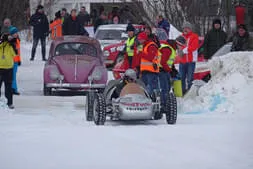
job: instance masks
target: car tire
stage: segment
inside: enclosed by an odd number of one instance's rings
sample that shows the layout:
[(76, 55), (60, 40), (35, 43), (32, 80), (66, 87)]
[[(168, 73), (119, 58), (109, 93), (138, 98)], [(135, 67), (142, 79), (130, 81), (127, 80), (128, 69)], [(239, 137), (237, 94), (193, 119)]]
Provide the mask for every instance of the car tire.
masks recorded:
[(48, 96), (52, 95), (52, 88), (46, 87), (46, 84), (44, 84), (43, 88), (43, 92), (44, 96)]
[(95, 97), (95, 93), (94, 91), (90, 91), (87, 93), (86, 100), (85, 109), (86, 117), (86, 121), (92, 121), (93, 119), (93, 106)]
[(104, 125), (106, 120), (106, 104), (104, 95), (101, 93), (97, 93), (95, 96), (94, 104), (93, 109), (93, 115), (94, 123), (97, 125)]
[(175, 96), (173, 92), (172, 94), (171, 91), (168, 95), (168, 97), (166, 101), (165, 112), (166, 116), (166, 120), (168, 124), (175, 124), (177, 120), (177, 101)]

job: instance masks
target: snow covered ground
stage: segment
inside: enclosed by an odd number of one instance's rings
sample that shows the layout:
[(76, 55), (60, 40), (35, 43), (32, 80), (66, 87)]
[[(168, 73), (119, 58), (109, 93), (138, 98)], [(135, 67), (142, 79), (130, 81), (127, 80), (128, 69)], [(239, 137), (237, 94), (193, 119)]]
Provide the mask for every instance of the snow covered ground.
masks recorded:
[(86, 169), (112, 169), (116, 168), (127, 169), (169, 169), (253, 169), (253, 102), (253, 53), (239, 53), (229, 54), (219, 59), (215, 59), (210, 62), (214, 71), (213, 80), (201, 88), (198, 96), (192, 99), (180, 99), (179, 112), (177, 124), (172, 126), (166, 125), (165, 120), (153, 121), (124, 123), (118, 122), (107, 122), (105, 126), (96, 126), (85, 121), (85, 113), (84, 108), (85, 96), (55, 96), (45, 97), (42, 93), (42, 75), (44, 63), (41, 61), (40, 48), (38, 49), (35, 62), (29, 62), (31, 44), (22, 44), (22, 50), (23, 61), (18, 73), (18, 82), (21, 96), (14, 96), (15, 110), (8, 110), (5, 105), (6, 101), (2, 95), (0, 102), (0, 169)]

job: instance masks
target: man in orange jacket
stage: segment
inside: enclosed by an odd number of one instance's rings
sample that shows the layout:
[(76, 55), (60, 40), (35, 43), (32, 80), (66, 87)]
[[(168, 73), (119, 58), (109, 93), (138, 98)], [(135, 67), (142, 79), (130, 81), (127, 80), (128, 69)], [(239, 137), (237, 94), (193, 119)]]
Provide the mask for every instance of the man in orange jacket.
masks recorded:
[(143, 48), (143, 49), (140, 55), (141, 59), (140, 66), (141, 76), (142, 80), (146, 86), (147, 90), (151, 96), (155, 88), (156, 90), (158, 86), (157, 81), (158, 83), (158, 75), (159, 71), (158, 62), (158, 48), (157, 44), (152, 41), (153, 40), (148, 40), (147, 34), (145, 37), (144, 33), (145, 34), (147, 33), (143, 32), (138, 35), (141, 36), (137, 39), (141, 42), (142, 40)]
[[(183, 93), (187, 93), (185, 92), (190, 89), (192, 85), (192, 82), (194, 79), (195, 64), (198, 58), (198, 52), (199, 44), (198, 35), (192, 32), (192, 26), (189, 22), (185, 22), (183, 25), (183, 34), (182, 36), (186, 39), (186, 43), (185, 45), (181, 47), (182, 57), (180, 61), (179, 67), (179, 71), (181, 76), (182, 83), (182, 87)], [(186, 86), (186, 79), (187, 81), (187, 89)]]
[(53, 40), (57, 37), (61, 37), (62, 35), (62, 24), (61, 11), (59, 11), (55, 13), (55, 19), (50, 25), (51, 37)]

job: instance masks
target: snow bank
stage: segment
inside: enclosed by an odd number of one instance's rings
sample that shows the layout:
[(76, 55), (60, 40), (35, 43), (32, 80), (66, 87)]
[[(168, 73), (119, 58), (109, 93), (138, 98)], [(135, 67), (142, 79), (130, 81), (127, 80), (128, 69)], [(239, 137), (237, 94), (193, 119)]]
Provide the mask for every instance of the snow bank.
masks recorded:
[[(223, 56), (215, 58), (209, 61), (209, 66), (211, 70), (212, 79), (205, 85), (200, 88), (198, 92), (198, 96), (194, 98), (188, 99), (183, 99), (182, 112), (188, 114), (199, 114), (208, 112), (223, 113), (245, 113), (245, 109), (249, 111), (253, 106), (251, 102), (253, 99), (253, 90), (252, 92), (253, 84), (253, 52), (234, 52)], [(242, 108), (244, 112), (241, 112)]]

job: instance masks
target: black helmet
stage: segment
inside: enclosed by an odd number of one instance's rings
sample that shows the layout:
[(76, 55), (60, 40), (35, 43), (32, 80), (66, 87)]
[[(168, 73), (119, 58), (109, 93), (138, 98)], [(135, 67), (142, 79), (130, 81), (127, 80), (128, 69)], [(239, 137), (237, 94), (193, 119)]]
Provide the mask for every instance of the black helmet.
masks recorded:
[(128, 24), (126, 30), (126, 32), (131, 31), (135, 31), (135, 29), (133, 25), (132, 24)]

